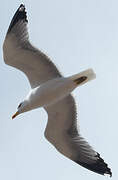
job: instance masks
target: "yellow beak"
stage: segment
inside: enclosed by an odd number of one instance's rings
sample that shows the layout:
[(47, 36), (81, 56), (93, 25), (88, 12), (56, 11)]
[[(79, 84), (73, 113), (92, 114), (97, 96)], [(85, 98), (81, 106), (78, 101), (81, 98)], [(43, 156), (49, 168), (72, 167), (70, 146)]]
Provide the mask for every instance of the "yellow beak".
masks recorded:
[(18, 110), (12, 117), (13, 120), (18, 114), (19, 116), (19, 114)]

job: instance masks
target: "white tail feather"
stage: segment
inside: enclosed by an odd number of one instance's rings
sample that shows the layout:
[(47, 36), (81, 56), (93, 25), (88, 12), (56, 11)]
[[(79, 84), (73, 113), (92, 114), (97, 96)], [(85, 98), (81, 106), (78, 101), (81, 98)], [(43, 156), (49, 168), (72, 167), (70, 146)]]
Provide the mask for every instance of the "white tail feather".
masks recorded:
[(81, 72), (77, 74), (70, 77), (70, 79), (71, 79), (76, 82), (76, 80), (77, 80), (82, 77), (87, 77), (87, 79), (80, 83), (81, 84), (77, 83), (78, 85), (82, 85), (89, 81), (90, 81), (96, 78), (96, 74), (94, 73), (93, 69), (88, 69), (86, 70)]

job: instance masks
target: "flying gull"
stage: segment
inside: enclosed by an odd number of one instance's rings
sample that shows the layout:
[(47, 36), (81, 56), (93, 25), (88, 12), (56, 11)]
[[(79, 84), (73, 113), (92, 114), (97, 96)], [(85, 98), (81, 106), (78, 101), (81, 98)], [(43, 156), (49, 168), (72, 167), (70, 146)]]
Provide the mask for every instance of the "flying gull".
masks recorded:
[(72, 91), (77, 87), (95, 78), (95, 74), (91, 68), (78, 74), (68, 77), (63, 77), (57, 68), (47, 56), (39, 50), (30, 44), (29, 37), (27, 27), (28, 22), (24, 4), (21, 4), (14, 16), (11, 22), (6, 35), (3, 46), (3, 54), (5, 63), (18, 69), (24, 72), (28, 79), (31, 85), (31, 89), (24, 101), (19, 104), (17, 112), (12, 116), (12, 120), (18, 115), (27, 111), (29, 111), (39, 107), (43, 107), (47, 111), (48, 117), (48, 121), (46, 129), (44, 134), (46, 138), (50, 143), (54, 145), (57, 150), (64, 155), (78, 164), (90, 170), (102, 175), (107, 174), (112, 175), (111, 169), (108, 166), (100, 156), (100, 154), (93, 150), (93, 148), (81, 137), (80, 132), (77, 128), (77, 115), (75, 101), (71, 94)]

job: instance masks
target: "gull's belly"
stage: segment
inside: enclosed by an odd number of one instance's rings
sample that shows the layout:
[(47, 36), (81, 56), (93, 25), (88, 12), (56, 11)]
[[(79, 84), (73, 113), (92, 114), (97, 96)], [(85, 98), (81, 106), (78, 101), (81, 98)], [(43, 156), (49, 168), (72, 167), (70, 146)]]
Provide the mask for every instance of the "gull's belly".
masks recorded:
[(30, 100), (30, 105), (31, 109), (37, 108), (40, 107), (45, 107), (51, 105), (55, 103), (66, 96), (70, 93), (71, 93), (74, 88), (76, 87), (72, 80), (71, 80), (68, 78), (57, 78), (59, 79), (51, 80), (41, 86), (34, 89), (32, 91), (29, 97), (28, 97)]

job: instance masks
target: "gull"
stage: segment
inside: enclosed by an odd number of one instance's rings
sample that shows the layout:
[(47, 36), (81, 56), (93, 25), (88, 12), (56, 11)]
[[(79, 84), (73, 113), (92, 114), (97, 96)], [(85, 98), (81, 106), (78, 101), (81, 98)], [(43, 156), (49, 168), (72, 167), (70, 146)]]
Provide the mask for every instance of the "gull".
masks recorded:
[(46, 55), (36, 48), (30, 43), (29, 38), (27, 27), (28, 22), (25, 7), (23, 4), (21, 4), (14, 15), (7, 32), (3, 45), (3, 52), (4, 60), (6, 64), (14, 67), (24, 72), (28, 79), (31, 86), (31, 90), (24, 100), (19, 104), (17, 112), (12, 116), (12, 120), (18, 115), (25, 112), (41, 107), (45, 109), (48, 115), (48, 120), (45, 132), (44, 134), (46, 138), (58, 151), (71, 160), (84, 167), (92, 171), (102, 175), (108, 174), (112, 176), (111, 170), (101, 157), (99, 153), (94, 150), (84, 139), (80, 134), (80, 130), (78, 130), (77, 125), (77, 114), (75, 101), (71, 93), (75, 88), (86, 83), (87, 82), (94, 79), (96, 77), (94, 72), (92, 69), (88, 69), (82, 72), (68, 77), (64, 77), (53, 63)]

